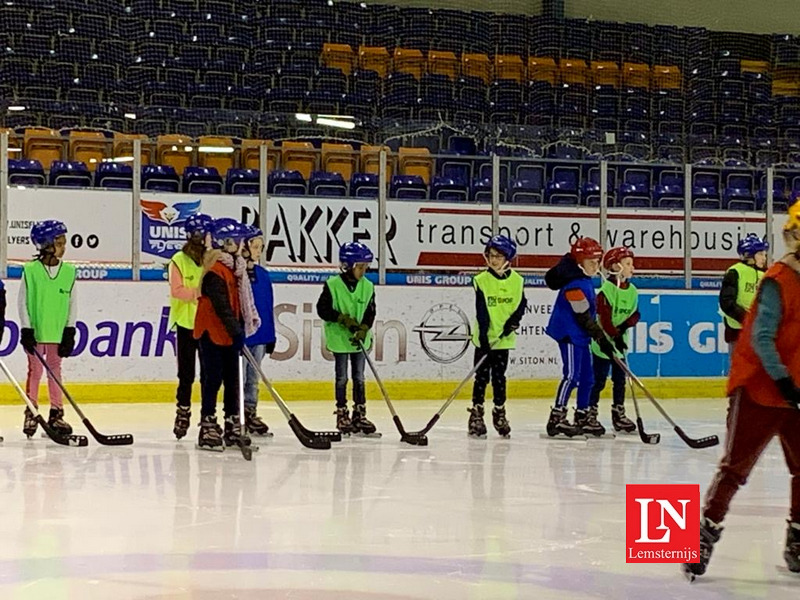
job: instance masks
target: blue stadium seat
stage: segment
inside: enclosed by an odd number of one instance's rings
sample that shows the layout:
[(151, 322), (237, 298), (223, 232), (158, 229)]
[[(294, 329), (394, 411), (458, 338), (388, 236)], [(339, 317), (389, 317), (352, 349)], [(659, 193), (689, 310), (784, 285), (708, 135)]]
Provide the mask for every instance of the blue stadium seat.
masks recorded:
[(182, 187), (184, 193), (209, 194), (223, 194), (223, 182), (221, 177), (215, 167), (201, 167), (191, 166), (185, 168), (183, 175), (183, 182)]
[(309, 184), (309, 194), (316, 196), (328, 196), (343, 197), (347, 195), (347, 185), (341, 174), (321, 171), (316, 171), (311, 173)]
[(9, 185), (34, 186), (38, 186), (45, 185), (46, 182), (44, 169), (38, 160), (20, 159), (8, 159), (8, 181)]
[(78, 161), (53, 161), (51, 165), (49, 177), (49, 185), (63, 187), (91, 187), (91, 175), (85, 163)]
[(95, 172), (95, 187), (101, 188), (118, 189), (132, 189), (133, 181), (133, 170), (131, 165), (126, 163), (112, 162), (102, 162), (97, 165)]
[(258, 170), (254, 169), (230, 168), (226, 175), (226, 193), (236, 195), (256, 195), (260, 193), (259, 181), (260, 175)]
[(428, 196), (428, 188), (421, 176), (417, 175), (394, 175), (391, 180), (389, 194), (391, 198), (415, 200), (425, 200)]
[(295, 196), (306, 194), (306, 182), (303, 176), (299, 171), (293, 170), (277, 170), (270, 173), (268, 177), (268, 190), (269, 194)]
[(430, 199), (437, 201), (466, 201), (468, 198), (468, 191), (467, 186), (461, 181), (445, 176), (435, 175), (432, 180), (430, 192)]
[(510, 202), (514, 203), (541, 204), (543, 200), (543, 188), (541, 179), (536, 179), (532, 180), (526, 179), (514, 179), (512, 182), (509, 195)]
[(371, 173), (354, 173), (351, 178), (350, 187), (350, 192), (351, 196), (358, 197), (377, 198), (379, 194), (379, 178), (377, 174)]
[(168, 165), (164, 166), (160, 165), (146, 165), (142, 166), (141, 185), (142, 189), (155, 191), (174, 192), (179, 192), (180, 179), (173, 167)]

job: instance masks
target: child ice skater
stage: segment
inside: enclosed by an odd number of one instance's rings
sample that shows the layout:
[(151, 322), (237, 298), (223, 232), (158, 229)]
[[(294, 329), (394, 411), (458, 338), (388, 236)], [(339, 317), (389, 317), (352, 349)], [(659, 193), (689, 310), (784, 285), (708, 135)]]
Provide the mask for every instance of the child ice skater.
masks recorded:
[[(274, 315), (274, 300), (272, 283), (268, 271), (258, 264), (264, 245), (263, 231), (253, 226), (245, 226), (246, 232), (242, 254), (247, 262), (247, 272), (251, 283), (255, 305), (262, 324), (257, 331), (246, 339), (246, 345), (257, 362), (261, 364), (265, 356), (273, 353), (276, 342)], [(257, 414), (260, 376), (253, 366), (247, 361), (245, 379), (245, 423), (249, 433), (258, 436), (272, 436), (268, 426)]]
[(506, 236), (496, 235), (487, 242), (484, 253), (487, 268), (473, 278), (473, 286), (475, 290), (477, 322), (473, 328), (472, 341), (475, 346), (474, 365), (486, 356), (475, 375), (468, 428), (469, 436), (485, 438), (487, 430), (484, 420), (484, 404), (486, 388), (491, 378), (493, 393), (493, 424), (498, 434), (504, 437), (510, 436), (511, 428), (506, 416), (506, 372), (510, 350), (515, 348), (516, 332), (526, 309), (526, 301), (523, 291), (524, 279), (508, 265), (515, 258), (517, 250), (515, 242)]
[[(39, 358), (34, 355), (34, 349), (38, 350), (54, 374), (61, 380), (61, 360), (70, 356), (75, 347), (76, 297), (75, 291), (76, 271), (74, 266), (62, 260), (65, 253), (67, 228), (64, 223), (56, 220), (46, 220), (35, 223), (31, 230), (31, 239), (37, 250), (35, 258), (24, 265), (18, 299), (21, 344), (28, 355), (28, 368), (26, 391), (33, 404), (38, 407), (39, 386), (44, 368)], [(73, 429), (64, 419), (62, 390), (48, 374), (48, 389), (50, 404), (48, 424), (60, 435), (70, 435)], [(37, 422), (27, 407), (24, 414), (23, 432), (29, 438), (36, 434)]]
[[(194, 337), (198, 340), (202, 373), (201, 388), (202, 405), (198, 447), (203, 450), (222, 451), (227, 446), (237, 445), (243, 435), (239, 421), (239, 367), (240, 353), (246, 338), (259, 329), (260, 321), (254, 302), (245, 262), (240, 254), (246, 231), (239, 221), (228, 218), (214, 220), (212, 242), (215, 248), (222, 250), (217, 260), (203, 278), (194, 329)], [(224, 384), (223, 402), (225, 421), (224, 439), (216, 418), (217, 394)], [(245, 437), (245, 443), (249, 444), (249, 437)]]
[(725, 324), (725, 340), (732, 348), (739, 336), (745, 316), (755, 298), (758, 286), (764, 275), (767, 259), (767, 252), (769, 248), (769, 243), (754, 234), (749, 234), (744, 238), (740, 240), (737, 247), (740, 261), (730, 267), (725, 274), (719, 296), (719, 304)]
[(700, 526), (700, 563), (684, 563), (683, 570), (690, 579), (705, 573), (715, 544), (719, 541), (723, 529), (721, 525), (740, 486), (744, 485), (759, 458), (774, 436), (778, 437), (791, 478), (791, 505), (787, 526), (784, 558), (789, 571), (800, 573), (800, 386), (800, 262), (800, 201), (791, 207), (783, 232), (788, 252), (766, 272), (751, 309), (746, 313), (740, 335), (733, 352), (727, 388), (729, 399), (725, 453), (707, 492)]
[[(590, 340), (596, 340), (601, 351), (610, 356), (614, 353), (614, 348), (596, 321), (596, 297), (592, 277), (598, 273), (603, 250), (600, 244), (592, 238), (582, 237), (573, 242), (569, 253), (563, 256), (559, 263), (546, 273), (545, 280), (549, 288), (558, 291), (546, 331), (548, 335), (558, 342), (563, 364), (563, 378), (558, 387), (557, 395), (546, 427), (547, 435), (553, 437), (560, 435), (571, 437), (585, 433), (598, 436), (597, 429), (589, 420), (590, 393), (594, 382), (591, 358)], [(577, 387), (577, 406), (574, 423), (570, 424), (567, 418), (567, 405), (571, 392)]]
[[(638, 309), (638, 290), (630, 281), (634, 271), (634, 253), (627, 247), (614, 247), (603, 256), (603, 266), (609, 275), (603, 282), (596, 298), (598, 321), (605, 335), (615, 347), (617, 356), (623, 360), (628, 347), (628, 331), (638, 323), (640, 317)], [(587, 420), (590, 431), (593, 427), (597, 435), (603, 435), (606, 429), (597, 421), (599, 398), (611, 370), (613, 399), (611, 413), (613, 429), (618, 432), (633, 433), (637, 427), (625, 414), (625, 398), (626, 376), (623, 370), (611, 357), (602, 351), (596, 341), (592, 340), (591, 344), (594, 381)]]
[(213, 227), (213, 218), (204, 214), (196, 214), (188, 218), (184, 225), (187, 239), (182, 249), (171, 258), (168, 269), (170, 292), (169, 328), (176, 330), (176, 348), (178, 376), (179, 383), (176, 392), (176, 413), (173, 432), (177, 439), (184, 438), (190, 425), (192, 388), (195, 378), (198, 345), (193, 334), (196, 313), (202, 278), (219, 256), (219, 251), (207, 249), (207, 239)]
[[(335, 372), (336, 427), (343, 434), (353, 433), (367, 435), (376, 435), (376, 426), (366, 418), (365, 374), (365, 358), (359, 346), (359, 341), (367, 352), (372, 344), (372, 329), (376, 315), (374, 285), (364, 276), (373, 258), (373, 253), (364, 243), (349, 242), (342, 245), (339, 251), (340, 273), (326, 281), (316, 306), (318, 315), (324, 322), (326, 346), (335, 356)], [(348, 363), (350, 363), (353, 386), (353, 404), (352, 419), (348, 413), (347, 400)]]

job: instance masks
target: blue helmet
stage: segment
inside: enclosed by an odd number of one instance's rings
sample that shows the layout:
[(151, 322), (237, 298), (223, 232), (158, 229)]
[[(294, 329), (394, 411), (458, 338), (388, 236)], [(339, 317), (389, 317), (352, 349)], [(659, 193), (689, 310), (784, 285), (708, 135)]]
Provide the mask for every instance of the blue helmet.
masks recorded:
[(371, 263), (374, 258), (372, 251), (364, 244), (359, 242), (346, 242), (340, 247), (339, 254), (339, 261), (348, 268), (352, 268), (357, 263)]
[(196, 233), (200, 233), (204, 234), (212, 232), (214, 222), (213, 218), (208, 215), (202, 213), (198, 213), (189, 217), (185, 220), (184, 227), (185, 230), (188, 235), (192, 235)]
[(515, 242), (506, 236), (502, 235), (493, 236), (486, 244), (485, 253), (486, 253), (493, 248), (503, 254), (509, 262), (516, 256), (517, 251), (517, 247)]
[(263, 233), (260, 228), (253, 225), (245, 224), (243, 226), (245, 230), (245, 240), (248, 241), (255, 238), (259, 237), (263, 237)]
[(759, 252), (769, 250), (769, 244), (767, 240), (759, 238), (756, 234), (750, 234), (740, 240), (737, 247), (737, 251), (740, 256), (747, 257), (752, 257)]
[(58, 236), (67, 234), (67, 227), (63, 222), (56, 220), (44, 220), (36, 223), (32, 226), (30, 236), (37, 250), (41, 250), (46, 247), (54, 244), (55, 240)]
[(241, 243), (245, 238), (246, 233), (245, 226), (235, 219), (231, 218), (220, 218), (213, 221), (213, 228), (211, 232), (212, 236), (212, 243), (215, 248), (222, 248), (227, 240), (232, 240), (237, 244)]

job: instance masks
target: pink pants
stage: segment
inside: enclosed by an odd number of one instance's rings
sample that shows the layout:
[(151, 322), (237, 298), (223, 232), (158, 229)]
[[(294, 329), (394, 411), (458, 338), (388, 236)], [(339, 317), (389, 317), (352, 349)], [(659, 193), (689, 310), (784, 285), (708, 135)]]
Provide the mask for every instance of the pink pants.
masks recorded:
[[(44, 371), (44, 367), (38, 357), (34, 355), (28, 355), (28, 372), (26, 384), (26, 392), (34, 404), (38, 407), (39, 385)], [(58, 344), (54, 343), (38, 343), (37, 348), (44, 358), (47, 364), (59, 379), (61, 379), (61, 367), (62, 359), (57, 353)], [(51, 408), (63, 408), (63, 402), (62, 392), (57, 383), (48, 376), (48, 390), (50, 401)]]

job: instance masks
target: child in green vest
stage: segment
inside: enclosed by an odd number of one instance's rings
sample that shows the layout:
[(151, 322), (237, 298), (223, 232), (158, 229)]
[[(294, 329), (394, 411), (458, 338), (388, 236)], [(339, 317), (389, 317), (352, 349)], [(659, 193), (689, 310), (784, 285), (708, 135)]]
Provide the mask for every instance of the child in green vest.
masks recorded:
[[(340, 274), (326, 281), (316, 306), (318, 315), (323, 321), (327, 349), (334, 354), (335, 368), (336, 427), (343, 434), (353, 433), (367, 435), (377, 435), (375, 425), (366, 418), (365, 374), (365, 358), (360, 348), (359, 343), (368, 351), (372, 342), (372, 328), (376, 314), (374, 286), (364, 275), (374, 256), (367, 246), (358, 242), (349, 242), (342, 245), (339, 251)], [(348, 413), (346, 392), (348, 361), (351, 367), (353, 383), (353, 405), (352, 420)]]
[(729, 267), (724, 277), (719, 297), (719, 305), (725, 324), (725, 340), (732, 348), (739, 336), (745, 316), (755, 298), (758, 287), (766, 269), (768, 242), (754, 234), (750, 234), (739, 241), (737, 249), (741, 261)]
[[(34, 224), (31, 230), (31, 240), (39, 253), (35, 258), (24, 265), (18, 300), (21, 345), (28, 354), (28, 375), (26, 383), (26, 391), (33, 404), (38, 407), (39, 386), (44, 368), (39, 358), (34, 355), (34, 349), (38, 350), (56, 377), (61, 380), (61, 360), (71, 355), (75, 345), (76, 302), (74, 288), (76, 273), (74, 266), (62, 261), (66, 248), (67, 229), (64, 223), (54, 220), (45, 220)], [(62, 392), (58, 384), (48, 375), (48, 389), (50, 401), (49, 425), (60, 435), (70, 435), (73, 429), (64, 419)], [(37, 423), (30, 410), (26, 408), (23, 429), (24, 434), (30, 438), (36, 433)]]
[[(603, 257), (603, 266), (609, 273), (596, 296), (597, 318), (605, 336), (613, 343), (613, 348), (623, 360), (628, 347), (628, 330), (634, 327), (640, 319), (638, 308), (638, 290), (630, 281), (634, 271), (634, 253), (626, 247), (617, 247), (609, 250)], [(599, 397), (606, 384), (610, 369), (613, 383), (612, 424), (616, 432), (633, 433), (637, 426), (626, 416), (624, 407), (626, 378), (624, 370), (604, 352), (596, 341), (592, 340), (591, 345), (594, 382), (591, 392), (589, 409), (581, 429), (585, 435), (603, 436), (606, 430), (597, 420)]]
[(473, 278), (473, 286), (475, 290), (477, 322), (473, 327), (472, 341), (475, 346), (474, 364), (483, 361), (476, 372), (473, 386), (472, 405), (469, 409), (468, 434), (473, 437), (485, 438), (487, 432), (484, 420), (484, 404), (486, 388), (491, 378), (493, 393), (493, 425), (500, 436), (509, 437), (511, 429), (506, 416), (506, 372), (510, 350), (515, 348), (516, 335), (515, 331), (519, 326), (527, 305), (523, 290), (524, 280), (517, 272), (509, 268), (509, 263), (515, 258), (517, 249), (514, 241), (504, 235), (496, 235), (487, 242), (484, 253), (487, 269)]
[(201, 284), (204, 275), (216, 261), (220, 254), (219, 250), (207, 250), (209, 236), (213, 227), (213, 218), (204, 214), (195, 214), (186, 219), (184, 227), (188, 239), (182, 249), (175, 254), (170, 261), (168, 269), (168, 277), (170, 288), (170, 301), (169, 328), (176, 330), (176, 352), (178, 377), (179, 381), (176, 393), (177, 406), (173, 432), (177, 439), (183, 438), (187, 433), (190, 424), (192, 387), (195, 379), (195, 369), (199, 343), (194, 338), (193, 333), (198, 302), (201, 292)]

